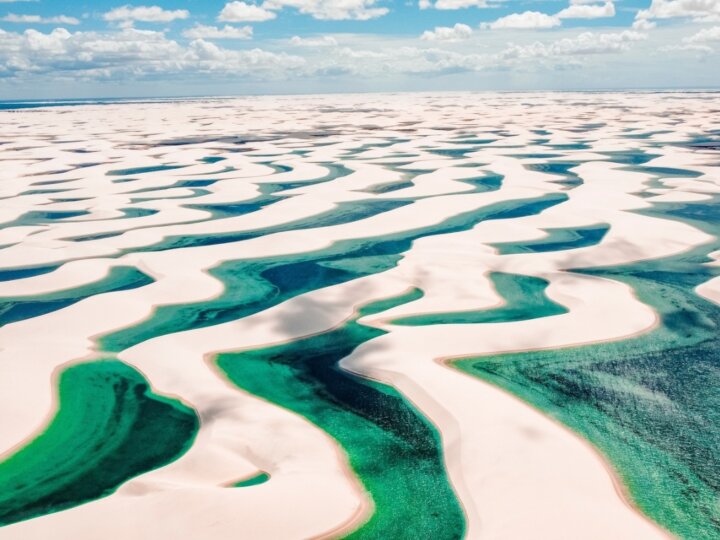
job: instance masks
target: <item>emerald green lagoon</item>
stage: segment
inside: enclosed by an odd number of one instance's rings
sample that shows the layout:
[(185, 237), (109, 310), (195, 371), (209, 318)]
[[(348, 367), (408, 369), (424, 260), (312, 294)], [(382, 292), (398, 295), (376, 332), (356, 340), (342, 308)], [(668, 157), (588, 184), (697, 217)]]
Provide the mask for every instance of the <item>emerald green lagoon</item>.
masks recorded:
[(370, 520), (348, 537), (367, 539), (410, 538), (459, 539), (465, 530), (463, 512), (448, 482), (442, 455), (440, 439), (436, 429), (394, 388), (352, 374), (339, 368), (337, 363), (363, 343), (385, 333), (381, 330), (357, 323), (360, 317), (384, 311), (421, 297), (420, 291), (414, 290), (403, 296), (375, 302), (360, 308), (352, 319), (338, 328), (318, 335), (294, 340), (286, 344), (217, 356), (217, 364), (232, 382), (244, 390), (303, 416), (335, 438), (348, 455), (350, 464), (374, 502), (375, 508)]
[(0, 463), (0, 527), (20, 521), (69, 508), (109, 495), (131, 478), (172, 462), (188, 450), (193, 442), (199, 426), (199, 421), (193, 410), (178, 401), (155, 394), (140, 373), (124, 363), (108, 360), (74, 365), (60, 372), (57, 394), (57, 409), (47, 427), (29, 443)]

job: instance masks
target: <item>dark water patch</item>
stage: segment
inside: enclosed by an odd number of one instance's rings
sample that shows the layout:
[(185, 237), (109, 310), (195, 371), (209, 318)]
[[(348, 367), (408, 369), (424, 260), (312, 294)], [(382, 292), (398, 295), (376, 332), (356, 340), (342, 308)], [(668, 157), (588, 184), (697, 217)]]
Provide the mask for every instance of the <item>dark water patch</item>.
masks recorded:
[(577, 143), (559, 144), (554, 144), (546, 145), (550, 148), (554, 150), (570, 151), (583, 150), (589, 150), (592, 148), (589, 144), (582, 142)]
[(564, 178), (561, 180), (552, 181), (555, 183), (565, 185), (571, 188), (584, 184), (579, 175), (571, 170), (581, 164), (578, 162), (573, 162), (564, 161), (562, 162), (552, 162), (536, 164), (525, 164), (523, 165), (526, 169), (538, 172), (557, 175)]
[(41, 275), (49, 273), (59, 268), (61, 265), (47, 265), (43, 266), (0, 269), (0, 282), (17, 280)]
[(639, 149), (634, 149), (632, 150), (616, 151), (596, 152), (599, 154), (607, 156), (611, 162), (629, 165), (641, 165), (661, 156), (658, 154), (651, 154)]
[(41, 189), (27, 190), (22, 192), (17, 195), (19, 196), (42, 195), (56, 194), (59, 193), (64, 193), (75, 189)]
[(513, 153), (511, 154), (507, 154), (507, 156), (512, 157), (523, 159), (548, 159), (552, 158), (563, 157), (563, 154), (541, 153)]
[(452, 144), (469, 145), (483, 145), (493, 143), (499, 139), (486, 139), (470, 138), (468, 139), (457, 139), (451, 140)]
[(458, 181), (473, 186), (474, 190), (466, 193), (477, 193), (495, 191), (499, 190), (501, 187), (504, 179), (504, 175), (493, 173), (486, 173), (485, 175), (472, 178), (457, 179)]
[(426, 150), (430, 153), (441, 156), (446, 157), (457, 159), (466, 157), (468, 153), (476, 151), (477, 149), (473, 147), (467, 148), (450, 148), (430, 149)]
[(219, 180), (210, 179), (205, 180), (180, 180), (169, 185), (163, 186), (153, 186), (139, 189), (123, 193), (124, 194), (133, 194), (153, 192), (182, 188), (193, 188), (208, 187), (213, 185)]
[(174, 170), (187, 167), (183, 165), (155, 165), (157, 166), (152, 166), (132, 168), (109, 171), (105, 174), (108, 176), (131, 176), (155, 172)]
[[(211, 194), (210, 191), (205, 189), (191, 188), (191, 194), (187, 195), (179, 196), (172, 197), (172, 199), (183, 199), (194, 198), (203, 196)], [(130, 203), (133, 204), (163, 200), (165, 200), (169, 197), (165, 196), (161, 196), (159, 197), (150, 197), (130, 198)]]
[(23, 214), (14, 220), (0, 225), (0, 229), (13, 227), (28, 226), (35, 226), (44, 225), (58, 221), (89, 215), (90, 211), (82, 210), (80, 211), (31, 211)]
[(132, 208), (122, 208), (118, 209), (125, 215), (120, 219), (129, 218), (134, 218), (145, 217), (157, 214), (160, 210), (137, 207)]
[(208, 156), (210, 157), (205, 157), (200, 159), (199, 161), (210, 164), (214, 164), (227, 159), (228, 158), (217, 156)]
[(277, 174), (291, 172), (293, 169), (293, 167), (286, 165), (279, 164), (271, 162), (261, 162), (260, 164), (264, 165), (273, 169), (274, 173)]
[(112, 182), (117, 184), (124, 183), (129, 183), (138, 181), (140, 179), (132, 178), (116, 178), (118, 179), (113, 179)]
[(652, 167), (643, 165), (641, 166), (623, 168), (624, 170), (628, 170), (652, 174), (662, 178), (696, 178), (704, 175), (702, 173), (694, 170), (677, 168), (661, 167)]
[(357, 190), (365, 193), (378, 194), (382, 194), (409, 188), (414, 186), (414, 183), (411, 181), (398, 181), (394, 182), (391, 182), (375, 185), (362, 190)]
[(246, 240), (280, 232), (338, 225), (374, 216), (410, 204), (410, 201), (379, 200), (367, 200), (365, 201), (354, 201), (338, 203), (336, 207), (320, 214), (278, 225), (245, 231), (237, 232), (179, 236), (170, 236), (155, 244), (130, 250), (132, 252), (152, 252), (191, 247), (223, 244)]
[(85, 235), (72, 237), (64, 239), (69, 241), (80, 242), (91, 241), (105, 239), (120, 236), (126, 232), (124, 231), (110, 231), (112, 232), (107, 232)]
[(128, 290), (151, 284), (154, 280), (142, 272), (133, 267), (114, 267), (106, 277), (96, 282), (66, 290), (33, 296), (26, 296), (14, 298), (10, 297), (0, 298), (0, 326), (25, 320), (54, 312), (72, 305), (92, 296), (110, 292)]
[(85, 201), (94, 199), (92, 198), (94, 197), (79, 197), (75, 198), (51, 198), (52, 203), (59, 203), (80, 202)]
[(30, 185), (37, 186), (54, 185), (69, 182), (75, 181), (77, 179), (65, 179), (61, 180), (56, 180), (42, 181), (34, 182)]
[(261, 196), (245, 201), (233, 203), (201, 204), (188, 204), (183, 206), (187, 208), (210, 212), (214, 219), (218, 219), (242, 216), (259, 210), (288, 198), (289, 197), (261, 195)]
[(536, 253), (558, 251), (594, 246), (600, 243), (610, 229), (609, 224), (601, 224), (584, 227), (560, 228), (543, 229), (549, 235), (544, 238), (533, 240), (491, 244), (491, 246), (497, 249), (501, 255), (525, 253)]

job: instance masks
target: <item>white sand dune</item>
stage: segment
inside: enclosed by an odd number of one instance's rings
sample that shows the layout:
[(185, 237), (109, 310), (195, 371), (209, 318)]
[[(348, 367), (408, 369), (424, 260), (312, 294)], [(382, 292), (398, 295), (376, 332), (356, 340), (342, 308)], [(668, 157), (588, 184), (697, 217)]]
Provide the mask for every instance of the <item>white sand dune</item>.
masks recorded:
[[(0, 221), (7, 224), (30, 212), (87, 211), (86, 215), (0, 229), (0, 271), (23, 267), (62, 264), (53, 272), (0, 283), (0, 297), (27, 298), (98, 282), (117, 266), (134, 266), (156, 280), (144, 287), (92, 296), (64, 309), (0, 327), (0, 411), (13, 411), (0, 426), (0, 452), (11, 453), (44, 427), (53, 409), (54, 376), (68, 365), (103, 356), (93, 338), (146, 321), (159, 306), (190, 304), (217, 298), (226, 286), (207, 271), (226, 261), (312, 253), (344, 240), (373, 238), (435, 226), (447, 219), (496, 204), (565, 193), (569, 199), (538, 214), (481, 222), (470, 229), (419, 238), (393, 269), (305, 293), (242, 319), (156, 337), (122, 351), (117, 357), (142, 372), (157, 393), (178, 397), (197, 411), (202, 423), (193, 447), (175, 462), (127, 481), (112, 496), (0, 529), (2, 539), (163, 538), (311, 538), (352, 530), (370, 516), (374, 505), (336, 442), (302, 417), (237, 389), (213, 366), (213, 354), (281, 343), (337, 327), (363, 305), (420, 287), (424, 297), (359, 321), (386, 331), (341, 361), (342, 368), (393, 386), (430, 419), (440, 433), (450, 480), (467, 516), (467, 538), (656, 538), (668, 535), (634, 508), (609, 465), (587, 442), (513, 396), (447, 366), (448, 360), (522, 350), (556, 348), (628, 337), (654, 328), (658, 316), (623, 283), (567, 271), (576, 268), (618, 265), (674, 255), (711, 241), (713, 237), (687, 224), (639, 213), (656, 203), (707, 200), (720, 190), (720, 177), (707, 152), (667, 145), (644, 149), (657, 156), (647, 166), (696, 170), (698, 178), (659, 178), (613, 161), (611, 152), (636, 151), (640, 142), (625, 137), (622, 129), (642, 119), (643, 131), (673, 129), (672, 142), (712, 128), (700, 99), (685, 101), (684, 124), (674, 126), (666, 116), (673, 103), (642, 95), (610, 94), (595, 98), (620, 108), (566, 104), (554, 94), (485, 96), (411, 96), (312, 96), (76, 107), (7, 114), (6, 133), (14, 142), (1, 148), (2, 170)], [(504, 304), (489, 278), (490, 272), (518, 273), (548, 280), (547, 297), (568, 309), (566, 314), (523, 321), (488, 324), (392, 325), (400, 316), (488, 309)], [(546, 239), (549, 229), (600, 225), (610, 225), (600, 244), (568, 250), (501, 255), (492, 244)], [(527, 169), (525, 165), (554, 161), (513, 154), (564, 154), (536, 142), (541, 136), (531, 130), (548, 130), (547, 145), (588, 144), (570, 155), (582, 184), (569, 190), (562, 174)], [(285, 199), (240, 217), (218, 217), (184, 205), (243, 203), (258, 197), (266, 184), (297, 183)], [(411, 204), (345, 223), (312, 228), (311, 218), (355, 201), (408, 199)], [(238, 233), (282, 226), (305, 218), (309, 225), (219, 244), (134, 253), (171, 237)], [(465, 180), (489, 174), (504, 175), (501, 189), (477, 194)], [(413, 186), (377, 195), (367, 189), (405, 179), (404, 171), (413, 171)], [(271, 481), (251, 488), (228, 489), (227, 485), (264, 470)], [(134, 182), (118, 183), (114, 171), (176, 164), (185, 168), (129, 173)], [(189, 187), (170, 188), (180, 180), (216, 179), (197, 196)], [(573, 131), (591, 110), (602, 127), (582, 134)], [(720, 304), (717, 278), (697, 288), (699, 294)], [(330, 164), (346, 166), (352, 172), (333, 181), (312, 183), (328, 174)], [(431, 149), (474, 148), (458, 158), (433, 154)], [(153, 215), (125, 218), (121, 208), (157, 209)], [(71, 238), (114, 232), (124, 234), (78, 242)], [(385, 112), (346, 112), (365, 105)], [(495, 141), (479, 145), (463, 142), (463, 138)], [(293, 168), (276, 173), (268, 162)], [(67, 192), (22, 194), (56, 188)]]

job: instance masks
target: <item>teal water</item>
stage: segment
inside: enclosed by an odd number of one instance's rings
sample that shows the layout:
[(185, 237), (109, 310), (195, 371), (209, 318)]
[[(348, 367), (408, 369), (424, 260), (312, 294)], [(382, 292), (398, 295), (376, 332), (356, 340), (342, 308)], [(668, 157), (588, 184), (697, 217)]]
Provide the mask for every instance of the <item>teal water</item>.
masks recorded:
[(75, 211), (30, 211), (23, 214), (14, 220), (4, 223), (0, 223), (0, 229), (5, 228), (13, 227), (46, 225), (58, 221), (87, 215), (91, 212), (84, 210), (79, 210)]
[(545, 292), (549, 283), (545, 280), (537, 277), (497, 272), (492, 272), (489, 276), (497, 292), (505, 301), (504, 305), (489, 309), (467, 311), (432, 313), (408, 316), (392, 320), (392, 324), (399, 325), (416, 326), (443, 324), (482, 324), (520, 321), (551, 316), (567, 313), (567, 309), (549, 299)]
[(152, 166), (132, 168), (109, 171), (105, 175), (112, 176), (131, 176), (153, 172), (168, 171), (187, 167), (184, 165), (155, 165), (157, 166)]
[(559, 181), (554, 182), (565, 185), (569, 187), (576, 187), (584, 183), (577, 173), (569, 170), (581, 164), (578, 162), (569, 162), (565, 161), (561, 162), (551, 162), (536, 164), (525, 164), (524, 167), (529, 170), (562, 176), (565, 178)]
[(43, 265), (45, 266), (12, 268), (6, 269), (0, 269), (0, 282), (22, 279), (41, 275), (49, 273), (59, 268), (61, 265)]
[(395, 266), (416, 239), (433, 235), (467, 230), (483, 220), (512, 218), (536, 214), (568, 199), (565, 194), (549, 194), (538, 198), (499, 203), (450, 218), (440, 224), (377, 238), (368, 238), (340, 241), (322, 250), (287, 256), (228, 262), (210, 270), (210, 274), (222, 281), (227, 289), (218, 297), (212, 300), (195, 304), (166, 306), (159, 307), (151, 318), (135, 326), (103, 336), (99, 341), (103, 350), (117, 352), (156, 336), (227, 322), (256, 313), (305, 292), (340, 283), (389, 269)]
[(170, 199), (188, 199), (195, 198), (207, 195), (211, 193), (209, 190), (198, 188), (190, 188), (191, 194), (187, 195), (178, 196), (170, 197), (167, 195), (163, 195), (161, 194), (155, 197), (138, 197), (130, 199), (130, 203), (134, 204), (146, 202), (159, 201)]
[(170, 236), (155, 244), (138, 248), (131, 248), (126, 252), (156, 252), (188, 247), (216, 245), (241, 241), (286, 231), (306, 229), (343, 224), (370, 217), (410, 204), (410, 201), (376, 200), (339, 202), (335, 208), (319, 214), (278, 225), (238, 232), (221, 233), (178, 236)]
[(109, 495), (129, 479), (175, 460), (187, 450), (194, 440), (199, 424), (194, 412), (178, 401), (154, 394), (140, 373), (125, 364), (115, 361), (99, 361), (72, 366), (61, 372), (58, 387), (58, 407), (47, 428), (29, 443), (0, 463), (0, 527), (42, 515), (62, 510)]
[(126, 194), (134, 194), (151, 192), (155, 192), (179, 188), (186, 188), (207, 187), (215, 184), (218, 180), (211, 179), (203, 180), (179, 180), (167, 186), (155, 186), (137, 189), (123, 193)]
[(551, 351), (541, 351), (484, 357), (460, 361), (456, 366), (516, 394), (583, 435), (608, 457), (625, 483), (634, 502), (650, 517), (679, 537), (692, 540), (707, 540), (720, 538), (720, 461), (716, 458), (720, 444), (720, 322), (720, 307), (696, 295), (694, 287), (720, 274), (720, 268), (703, 265), (709, 253), (720, 248), (717, 238), (720, 231), (720, 198), (715, 197), (710, 203), (658, 204), (643, 213), (689, 222), (716, 236), (716, 241), (678, 256), (601, 269), (585, 269), (581, 272), (625, 282), (633, 287), (640, 300), (654, 308), (661, 315), (661, 323), (657, 329), (641, 336), (620, 341)]
[(351, 465), (375, 503), (374, 511), (369, 521), (348, 537), (367, 539), (410, 538), (461, 539), (465, 528), (463, 513), (447, 479), (438, 432), (401, 394), (391, 387), (354, 375), (339, 368), (338, 363), (359, 345), (386, 332), (356, 322), (362, 316), (383, 311), (422, 296), (416, 289), (400, 297), (375, 302), (360, 309), (352, 319), (338, 328), (319, 335), (294, 340), (286, 344), (236, 353), (220, 354), (216, 363), (233, 383), (244, 390), (303, 416), (317, 425), (335, 439), (347, 453)]
[(543, 229), (549, 235), (543, 239), (502, 243), (491, 244), (501, 255), (525, 253), (535, 253), (566, 250), (594, 246), (601, 242), (609, 230), (609, 224), (600, 224), (586, 227), (560, 228)]
[(106, 277), (96, 282), (65, 290), (29, 297), (22, 297), (14, 298), (8, 297), (0, 298), (0, 327), (12, 323), (47, 314), (62, 309), (95, 295), (116, 291), (128, 290), (144, 286), (153, 282), (154, 280), (134, 267), (113, 267)]
[(233, 203), (207, 204), (194, 204), (184, 205), (188, 208), (201, 210), (210, 212), (212, 215), (212, 219), (218, 219), (230, 217), (237, 217), (251, 213), (278, 202), (284, 198), (280, 197), (273, 197), (261, 196), (254, 199)]

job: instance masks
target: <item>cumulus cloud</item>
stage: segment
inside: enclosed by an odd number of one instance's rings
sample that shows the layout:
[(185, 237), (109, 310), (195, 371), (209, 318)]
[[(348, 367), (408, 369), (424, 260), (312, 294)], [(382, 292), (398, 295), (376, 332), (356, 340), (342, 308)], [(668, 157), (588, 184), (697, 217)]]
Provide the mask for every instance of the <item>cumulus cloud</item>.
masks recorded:
[(691, 18), (697, 22), (720, 22), (720, 1), (716, 0), (652, 0), (651, 6), (647, 9), (641, 10), (636, 14), (636, 20), (662, 19), (679, 18)]
[(634, 30), (645, 31), (650, 30), (656, 27), (656, 23), (647, 19), (637, 19), (633, 22), (632, 27)]
[(1, 18), (0, 20), (6, 22), (28, 24), (54, 24), (77, 25), (81, 22), (76, 18), (63, 15), (48, 17), (43, 17), (36, 15), (19, 15), (11, 13)]
[(712, 42), (716, 41), (720, 42), (720, 26), (714, 26), (714, 27), (702, 29), (692, 36), (683, 39), (683, 42), (690, 43), (708, 42)]
[(324, 36), (316, 38), (303, 38), (299, 36), (293, 36), (290, 41), (291, 44), (297, 47), (333, 47), (338, 45), (337, 41), (334, 37), (330, 36)]
[(129, 25), (135, 22), (165, 23), (180, 19), (187, 19), (189, 16), (189, 12), (183, 9), (175, 10), (166, 10), (158, 6), (136, 6), (127, 5), (115, 8), (103, 15), (104, 20), (125, 25)]
[(571, 4), (568, 8), (562, 10), (555, 16), (561, 19), (590, 19), (611, 17), (615, 17), (615, 7), (613, 1), (609, 1), (602, 4), (598, 4), (580, 3), (576, 2)]
[(500, 18), (493, 22), (489, 23), (483, 23), (480, 27), (488, 29), (544, 29), (558, 26), (562, 23), (557, 17), (534, 11), (526, 11), (522, 13), (516, 13)]
[(691, 36), (683, 38), (681, 43), (662, 47), (661, 50), (668, 51), (693, 51), (705, 54), (713, 53), (714, 49), (709, 45), (715, 42), (720, 43), (720, 26), (702, 29)]
[(226, 4), (218, 16), (218, 20), (226, 22), (261, 22), (273, 19), (277, 16), (275, 13), (261, 7), (240, 1), (233, 1)]
[(437, 27), (431, 31), (429, 30), (424, 32), (421, 36), (421, 40), (432, 41), (436, 41), (455, 42), (467, 39), (471, 37), (473, 32), (469, 26), (461, 23), (457, 23), (452, 27)]
[(324, 20), (367, 20), (377, 18), (385, 15), (390, 11), (384, 7), (376, 7), (377, 0), (264, 0), (262, 7), (269, 10), (279, 10), (285, 8), (293, 8), (304, 14), (308, 14), (317, 19)]
[(251, 39), (253, 35), (253, 29), (249, 26), (238, 27), (227, 25), (221, 28), (220, 27), (201, 25), (197, 25), (194, 27), (183, 31), (182, 36), (191, 39), (237, 39), (244, 40)]
[(561, 56), (602, 54), (622, 52), (629, 49), (631, 43), (644, 40), (648, 36), (637, 32), (628, 30), (618, 33), (604, 33), (584, 32), (573, 38), (565, 38), (548, 43), (538, 42), (524, 46), (512, 45), (501, 54), (505, 58), (553, 58)]
[(70, 32), (62, 27), (47, 34), (31, 29), (22, 33), (0, 32), (0, 71), (5, 77), (35, 75), (61, 77), (71, 73), (74, 79), (138, 79), (182, 75), (243, 76), (260, 80), (284, 78), (288, 70), (303, 67), (305, 60), (297, 56), (265, 51), (261, 49), (243, 50), (225, 49), (203, 39), (195, 39), (186, 47), (169, 38), (162, 32), (146, 31), (129, 28), (112, 32)]
[(440, 10), (454, 10), (463, 9), (471, 7), (484, 8), (490, 7), (486, 0), (436, 0), (434, 3), (430, 0), (419, 0), (419, 9), (427, 9), (432, 8)]

